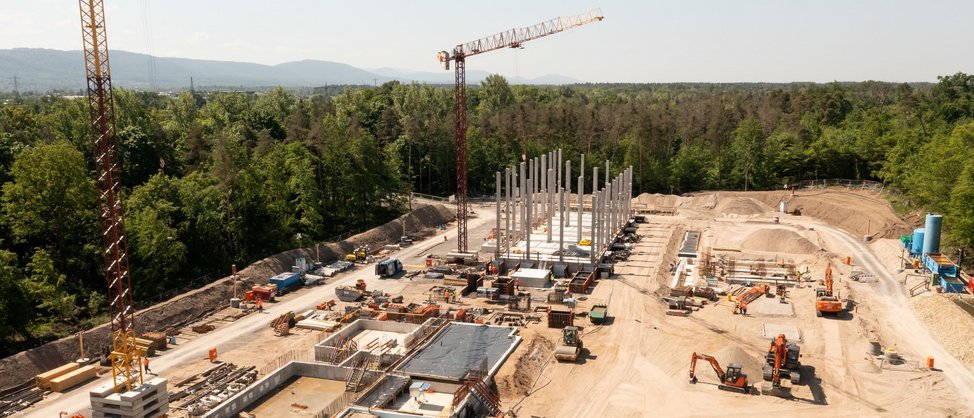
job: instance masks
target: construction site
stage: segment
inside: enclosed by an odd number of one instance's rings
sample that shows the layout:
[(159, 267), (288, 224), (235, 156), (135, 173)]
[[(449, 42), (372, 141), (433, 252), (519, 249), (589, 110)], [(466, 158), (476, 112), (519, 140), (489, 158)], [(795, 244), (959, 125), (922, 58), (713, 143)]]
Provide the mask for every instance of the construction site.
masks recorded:
[(96, 145), (110, 323), (0, 359), (0, 417), (311, 417), (315, 418), (741, 416), (973, 416), (974, 352), (974, 280), (941, 250), (942, 216), (932, 213), (911, 222), (897, 214), (886, 199), (886, 190), (870, 182), (805, 182), (775, 191), (718, 191), (673, 195), (634, 193), (633, 168), (614, 166), (607, 161), (570, 161), (561, 148), (526, 156), (513, 165), (495, 168), (495, 190), (486, 196), (468, 197), (464, 63), (471, 56), (603, 20), (595, 13), (507, 38), (499, 34), (440, 52), (439, 61), (456, 71), (457, 194), (447, 197), (410, 194), (410, 212), (382, 226), (339, 240), (271, 255), (205, 286), (136, 312), (131, 290), (140, 280), (129, 276), (121, 209), (110, 80), (104, 43), (104, 12), (100, 2), (82, 2), (93, 138)]

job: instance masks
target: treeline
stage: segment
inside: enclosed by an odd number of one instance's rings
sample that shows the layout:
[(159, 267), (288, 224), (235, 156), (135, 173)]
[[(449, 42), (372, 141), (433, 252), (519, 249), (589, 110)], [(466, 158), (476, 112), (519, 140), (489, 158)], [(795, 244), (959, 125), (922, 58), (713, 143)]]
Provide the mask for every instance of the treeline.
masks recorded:
[[(348, 89), (334, 96), (296, 94), (279, 88), (257, 94), (234, 93), (182, 94), (176, 98), (119, 89), (116, 99), (130, 254), (137, 300), (150, 301), (232, 263), (243, 265), (272, 253), (385, 221), (405, 210), (404, 191), (451, 195), (455, 184), (452, 88), (391, 82), (375, 88)], [(614, 170), (633, 165), (637, 192), (680, 193), (704, 189), (765, 189), (805, 179), (843, 178), (880, 180), (902, 191), (910, 206), (943, 212), (953, 243), (971, 246), (974, 224), (974, 77), (963, 74), (942, 77), (937, 84), (843, 83), (828, 84), (648, 85), (510, 86), (502, 77), (492, 76), (470, 93), (468, 143), (470, 189), (473, 194), (491, 192), (494, 171), (522, 158), (560, 147), (573, 162), (584, 151), (588, 165), (608, 159)], [(11, 99), (0, 108), (0, 212), (0, 340), (6, 348), (59, 335), (98, 319), (104, 304), (95, 189), (85, 100), (46, 97)]]

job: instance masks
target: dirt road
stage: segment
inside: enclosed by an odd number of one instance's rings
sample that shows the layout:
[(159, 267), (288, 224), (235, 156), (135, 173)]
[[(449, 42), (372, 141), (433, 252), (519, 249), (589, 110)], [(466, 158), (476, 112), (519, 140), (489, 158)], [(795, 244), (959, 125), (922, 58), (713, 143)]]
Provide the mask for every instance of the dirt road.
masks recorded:
[[(373, 265), (366, 265), (332, 279), (325, 285), (301, 290), (281, 298), (279, 302), (265, 305), (265, 314), (252, 314), (174, 347), (151, 359), (152, 371), (163, 377), (179, 372), (183, 368), (206, 357), (209, 348), (216, 347), (220, 354), (231, 353), (250, 344), (258, 333), (267, 329), (267, 325), (274, 315), (288, 311), (301, 312), (311, 309), (323, 300), (334, 299), (334, 291), (337, 286), (355, 283), (359, 279), (365, 280), (370, 289), (381, 289), (390, 293), (406, 285), (395, 280), (381, 280), (374, 274)], [(88, 391), (111, 380), (112, 376), (108, 375), (62, 394), (53, 394), (25, 412), (28, 416), (55, 417), (62, 411), (88, 413), (90, 408)], [(430, 251), (445, 252), (445, 246), (455, 246), (457, 229), (453, 226), (394, 254), (408, 264), (415, 264)], [(480, 209), (478, 217), (468, 220), (468, 226), (471, 231), (471, 243), (478, 235), (474, 231), (492, 226), (493, 218), (491, 211)], [(451, 238), (444, 242), (444, 235)]]
[(865, 270), (876, 275), (880, 279), (875, 287), (876, 294), (869, 298), (872, 303), (879, 302), (878, 306), (870, 306), (886, 327), (899, 339), (897, 347), (902, 351), (907, 350), (920, 357), (932, 356), (949, 381), (958, 389), (958, 393), (969, 409), (974, 410), (974, 393), (967, 389), (974, 387), (974, 372), (944, 349), (931, 335), (911, 308), (910, 300), (900, 283), (894, 278), (891, 269), (881, 263), (869, 246), (842, 230), (817, 222), (795, 219), (787, 222), (797, 225), (812, 227), (845, 245), (856, 264), (863, 266)]

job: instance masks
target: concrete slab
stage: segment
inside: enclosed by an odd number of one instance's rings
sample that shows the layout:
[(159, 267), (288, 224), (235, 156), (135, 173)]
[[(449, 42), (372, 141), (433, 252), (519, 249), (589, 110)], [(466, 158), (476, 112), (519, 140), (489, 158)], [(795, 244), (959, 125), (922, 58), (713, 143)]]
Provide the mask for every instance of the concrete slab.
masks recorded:
[[(404, 341), (407, 334), (391, 331), (387, 331), (367, 329), (363, 329), (362, 331), (352, 337), (360, 350), (368, 351), (374, 354), (384, 351), (394, 354), (402, 354), (406, 351)], [(393, 348), (386, 351), (384, 348), (390, 341), (395, 341)]]
[(762, 326), (762, 336), (766, 338), (774, 338), (781, 334), (785, 334), (786, 338), (790, 341), (796, 342), (801, 341), (801, 334), (798, 328), (794, 325), (763, 323)]
[(487, 371), (494, 371), (520, 342), (520, 337), (516, 336), (516, 328), (458, 323), (451, 323), (426, 345), (399, 367), (399, 371), (416, 376), (427, 376), (451, 380), (461, 380), (468, 371), (480, 368), (483, 362), (486, 362)]
[(290, 379), (283, 385), (259, 399), (246, 410), (250, 413), (260, 418), (271, 417), (313, 417), (345, 392), (345, 382), (327, 379), (320, 379), (311, 377), (297, 376)]
[(748, 305), (748, 314), (763, 316), (771, 316), (794, 317), (795, 313), (794, 307), (792, 303), (787, 301), (782, 303), (779, 298), (769, 298), (761, 297)]

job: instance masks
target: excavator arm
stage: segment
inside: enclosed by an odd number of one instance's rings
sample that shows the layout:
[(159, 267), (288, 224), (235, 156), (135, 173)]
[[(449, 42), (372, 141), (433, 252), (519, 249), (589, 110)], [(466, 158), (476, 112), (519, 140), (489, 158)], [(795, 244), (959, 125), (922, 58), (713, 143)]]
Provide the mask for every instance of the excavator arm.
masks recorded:
[(695, 370), (697, 361), (698, 359), (706, 361), (710, 364), (718, 377), (721, 383), (723, 383), (726, 375), (715, 358), (711, 356), (694, 352), (692, 355), (689, 372), (690, 379), (692, 383), (696, 382)]
[(773, 365), (772, 382), (774, 387), (780, 387), (781, 383), (781, 368), (785, 360), (787, 354), (786, 339), (783, 334), (776, 337), (772, 346), (772, 349), (774, 353), (774, 360)]

